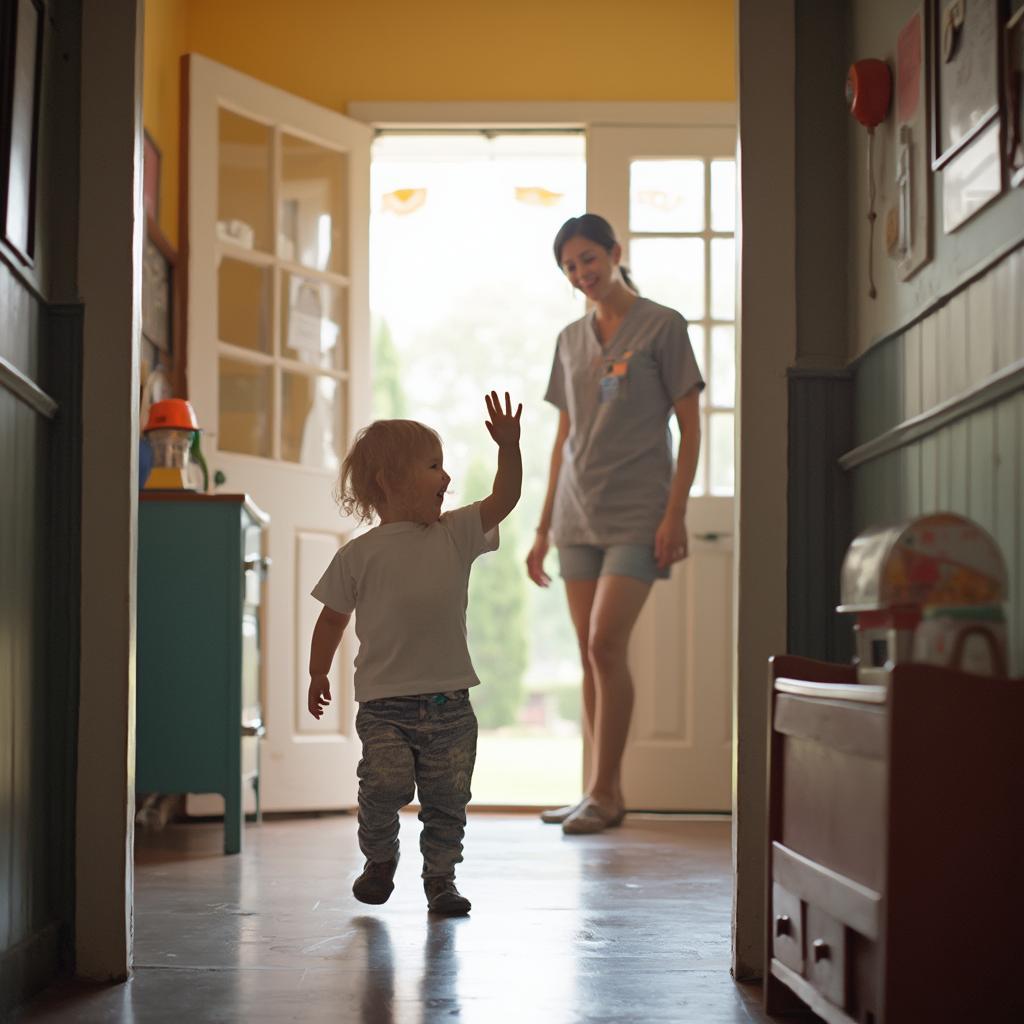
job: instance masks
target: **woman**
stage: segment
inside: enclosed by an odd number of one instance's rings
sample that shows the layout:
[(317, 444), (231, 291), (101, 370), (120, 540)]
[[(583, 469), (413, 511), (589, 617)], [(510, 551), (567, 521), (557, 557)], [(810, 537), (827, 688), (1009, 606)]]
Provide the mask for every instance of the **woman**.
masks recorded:
[[(543, 567), (551, 536), (557, 550), (583, 666), (584, 729), (592, 751), (592, 771), (583, 797), (577, 804), (542, 813), (543, 821), (560, 824), (566, 834), (585, 834), (620, 825), (626, 811), (621, 786), (621, 764), (633, 706), (633, 687), (627, 663), (628, 640), (655, 578), (668, 578), (670, 565), (687, 557), (686, 508), (700, 445), (699, 394), (704, 386), (688, 337), (686, 322), (679, 313), (639, 296), (621, 262), (621, 249), (607, 220), (589, 213), (565, 222), (554, 240), (555, 260), (571, 282), (592, 304), (586, 315), (560, 332), (546, 398), (560, 410), (543, 512), (527, 562), (528, 577), (542, 588), (551, 583)], [(668, 420), (674, 411), (682, 435), (673, 473)]]

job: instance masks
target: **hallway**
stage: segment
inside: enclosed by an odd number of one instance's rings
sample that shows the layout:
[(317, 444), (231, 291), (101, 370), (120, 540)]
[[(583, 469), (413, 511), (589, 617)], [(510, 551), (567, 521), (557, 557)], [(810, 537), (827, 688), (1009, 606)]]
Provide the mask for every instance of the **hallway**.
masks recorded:
[(704, 1024), (765, 1021), (757, 986), (736, 986), (729, 974), (730, 888), (730, 828), (728, 822), (632, 816), (619, 831), (573, 840), (532, 817), (477, 813), (470, 820), (459, 886), (475, 905), (469, 918), (428, 920), (418, 870), (418, 823), (412, 813), (402, 815), (403, 856), (391, 901), (379, 908), (365, 907), (352, 899), (349, 886), (362, 864), (355, 840), (355, 817), (277, 820), (246, 828), (246, 850), (238, 857), (221, 856), (222, 831), (217, 824), (176, 826), (136, 846), (135, 973), (128, 985), (54, 992), (17, 1016), (18, 1021), (106, 1022), (319, 1021), (400, 1024), (536, 1022), (666, 1022)]

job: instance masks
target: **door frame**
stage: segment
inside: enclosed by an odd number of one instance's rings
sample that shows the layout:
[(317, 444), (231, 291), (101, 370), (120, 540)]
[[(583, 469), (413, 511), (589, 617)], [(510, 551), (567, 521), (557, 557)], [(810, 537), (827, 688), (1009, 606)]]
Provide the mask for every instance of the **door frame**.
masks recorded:
[(80, 158), (77, 284), (85, 312), (83, 329), (82, 436), (81, 545), (81, 600), (75, 846), (75, 950), (77, 975), (97, 982), (127, 979), (132, 955), (135, 715), (135, 633), (138, 461), (139, 355), (142, 234), (142, 76), (143, 0), (84, 0), (82, 5)]
[[(134, 749), (134, 626), (135, 504), (137, 499), (136, 402), (123, 408), (109, 398), (137, 384), (137, 266), (127, 277), (104, 273), (110, 257), (125, 237), (141, 236), (130, 200), (140, 186), (142, 0), (83, 0), (81, 193), (83, 214), (98, 197), (106, 219), (104, 232), (80, 230), (79, 265), (96, 268), (96, 289), (81, 287), (82, 298), (99, 306), (98, 294), (112, 298), (116, 332), (106, 333), (100, 317), (85, 318), (83, 416), (91, 425), (82, 447), (83, 478), (99, 485), (83, 489), (82, 651), (76, 824), (78, 971), (85, 977), (108, 980), (126, 977), (131, 961), (133, 780), (126, 759)], [(734, 773), (734, 973), (741, 977), (758, 971), (764, 870), (759, 860), (756, 830), (764, 815), (763, 764), (756, 755), (764, 748), (763, 654), (785, 649), (785, 391), (767, 430), (753, 425), (764, 404), (751, 411), (749, 431), (743, 427), (744, 379), (786, 363), (777, 339), (796, 337), (771, 317), (750, 341), (752, 360), (745, 359), (744, 307), (753, 312), (741, 275), (737, 324), (740, 382), (737, 409), (741, 424), (737, 446), (736, 657), (733, 714), (735, 738)], [(740, 107), (752, 126), (770, 103), (773, 138), (748, 154), (749, 177), (740, 166), (741, 208), (750, 206), (743, 193), (766, 168), (785, 172), (793, 150), (780, 144), (780, 128), (791, 143), (794, 120), (791, 82), (783, 104), (770, 89), (757, 98), (755, 84), (740, 77), (738, 103), (633, 102), (349, 103), (345, 113), (374, 127), (527, 127), (578, 128), (597, 123), (736, 123)], [(737, 35), (776, 39), (782, 53), (793, 53), (793, 20), (759, 17), (751, 0), (741, 0)], [(779, 507), (772, 545), (742, 543), (744, 527), (752, 538), (764, 525), (743, 520), (740, 494), (754, 507)], [(769, 228), (784, 229), (787, 252), (793, 252), (791, 202), (779, 205), (777, 196), (757, 250), (763, 257), (780, 239), (768, 237)], [(783, 260), (769, 260), (759, 269), (776, 271), (758, 290), (758, 306), (779, 312), (765, 289), (792, 284), (792, 268)], [(738, 249), (741, 267), (756, 256), (750, 229), (743, 229)], [(120, 174), (109, 174), (111, 148), (133, 154)], [(127, 604), (102, 610), (96, 597), (109, 597), (114, 580)], [(741, 69), (758, 71), (755, 48), (740, 49)], [(747, 600), (738, 593), (741, 579), (754, 584)], [(97, 540), (102, 546), (87, 566), (85, 553)], [(754, 342), (769, 344), (769, 353), (757, 359)], [(744, 773), (749, 779), (746, 798), (736, 790)], [(114, 508), (117, 522), (100, 518)], [(126, 85), (135, 102), (123, 103)], [(755, 146), (769, 126), (755, 131)], [(86, 721), (100, 730), (87, 735)], [(766, 459), (774, 473), (756, 464)]]
[[(732, 808), (734, 895), (733, 972), (738, 977), (752, 977), (760, 972), (759, 946), (763, 908), (764, 733), (765, 719), (763, 684), (767, 656), (785, 650), (786, 454), (784, 373), (789, 361), (784, 339), (796, 336), (778, 330), (778, 321), (756, 324), (748, 343), (761, 349), (744, 360), (742, 273), (737, 286), (736, 335), (737, 367), (733, 579), (733, 658), (732, 699), (733, 751)], [(541, 101), (507, 102), (360, 101), (348, 104), (346, 114), (376, 129), (584, 129), (599, 126), (633, 126), (734, 127), (740, 140), (739, 102), (633, 102)], [(765, 197), (768, 180), (754, 181), (760, 165), (741, 180), (742, 157), (737, 151), (737, 179), (741, 212), (743, 208), (743, 187), (758, 183), (763, 201), (778, 211), (775, 228), (782, 233), (791, 206)], [(766, 526), (773, 539), (768, 552), (757, 539), (766, 533), (765, 518), (752, 511), (764, 507), (779, 507), (781, 515)], [(744, 236), (741, 214), (736, 229), (737, 262), (751, 266), (755, 255), (743, 252)], [(768, 101), (755, 96), (756, 84), (750, 82), (741, 93), (749, 108), (760, 101), (759, 117)], [(758, 259), (773, 264), (768, 239), (759, 235)], [(772, 32), (792, 46), (792, 25), (785, 21)], [(764, 286), (756, 286), (757, 295), (773, 310), (779, 303)], [(785, 156), (764, 152), (757, 157), (772, 166), (785, 162)], [(747, 415), (748, 429), (743, 430), (743, 395), (757, 404)], [(783, 385), (765, 389), (761, 377), (766, 372)], [(743, 519), (741, 493), (745, 494), (752, 515)], [(757, 285), (754, 274), (746, 274), (748, 288)], [(788, 107), (786, 119), (791, 132), (794, 118)], [(744, 527), (752, 543), (742, 545)], [(774, 467), (769, 479), (765, 478), (764, 466)], [(741, 578), (750, 593), (740, 595)], [(777, 269), (784, 278), (787, 263)], [(750, 445), (744, 462), (744, 442)]]
[(347, 104), (345, 114), (375, 129), (512, 129), (519, 128), (560, 130), (579, 129), (599, 125), (651, 125), (712, 126), (735, 125), (737, 121), (737, 104), (733, 102), (617, 101), (502, 101), (486, 102), (464, 101), (441, 102), (427, 101), (358, 101)]
[[(619, 101), (543, 101), (445, 102), (423, 101), (361, 101), (348, 104), (347, 115), (365, 123), (375, 130), (403, 130), (458, 131), (516, 129), (589, 131), (595, 129), (609, 129), (608, 136), (619, 142), (615, 129), (624, 129), (623, 135), (634, 129), (673, 129), (706, 133), (702, 137), (724, 130), (737, 134), (737, 105), (731, 102)], [(733, 746), (732, 762), (735, 767), (736, 731), (736, 609), (734, 595), (730, 645), (732, 671), (731, 692)], [(605, 213), (609, 203), (604, 201), (591, 202), (593, 183), (588, 161), (587, 175), (588, 205)], [(626, 219), (623, 204), (614, 203), (619, 215), (611, 218), (624, 230)], [(733, 500), (733, 535), (737, 535), (738, 488)], [(738, 367), (740, 338), (739, 305), (737, 294), (736, 338)], [(734, 549), (732, 572), (733, 596), (736, 592), (737, 557)], [(589, 752), (584, 744), (584, 778), (589, 770)], [(732, 811), (735, 815), (735, 777), (731, 780)], [(737, 442), (734, 458), (738, 477), (739, 447)], [(735, 415), (739, 419), (739, 392), (737, 388)], [(738, 260), (740, 235), (737, 224), (736, 239)]]

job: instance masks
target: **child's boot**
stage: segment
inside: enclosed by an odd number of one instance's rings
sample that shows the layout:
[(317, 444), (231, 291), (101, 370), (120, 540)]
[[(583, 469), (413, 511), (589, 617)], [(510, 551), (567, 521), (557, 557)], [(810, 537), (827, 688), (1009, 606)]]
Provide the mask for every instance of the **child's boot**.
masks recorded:
[(352, 891), (356, 899), (363, 903), (377, 905), (385, 903), (393, 892), (394, 886), (393, 880), (397, 867), (399, 855), (396, 851), (395, 858), (385, 862), (366, 861), (363, 871), (353, 884)]
[(461, 895), (456, 887), (454, 878), (436, 877), (424, 878), (424, 888), (428, 904), (428, 912), (442, 915), (453, 916), (468, 914), (471, 908), (471, 903), (467, 898)]

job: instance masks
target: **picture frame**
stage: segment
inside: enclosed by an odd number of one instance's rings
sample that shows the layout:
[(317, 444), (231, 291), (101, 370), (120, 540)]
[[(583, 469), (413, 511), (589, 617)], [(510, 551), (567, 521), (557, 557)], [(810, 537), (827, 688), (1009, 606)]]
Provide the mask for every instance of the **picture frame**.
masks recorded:
[(1016, 187), (1024, 184), (1024, 6), (1019, 6), (1006, 23), (1003, 34), (1004, 46), (1004, 89), (1006, 108), (1006, 134), (1005, 151), (1010, 185)]
[(0, 61), (0, 225), (0, 237), (21, 263), (28, 267), (35, 265), (35, 217), (37, 178), (39, 109), (41, 88), (44, 11), (41, 0), (12, 0), (1, 7), (3, 51)]
[(177, 296), (176, 280), (177, 254), (161, 231), (154, 217), (149, 214), (143, 250), (142, 271), (142, 334), (143, 362), (149, 370), (160, 368), (170, 375), (177, 347), (178, 318), (176, 314)]
[(932, 258), (932, 249), (929, 92), (929, 60), (927, 3), (919, 3), (897, 35), (893, 105), (896, 133), (896, 199), (886, 219), (886, 236), (889, 255), (896, 260), (896, 277), (905, 282)]
[(162, 154), (149, 132), (144, 130), (143, 149), (143, 203), (146, 216), (158, 220), (160, 213), (160, 186)]
[(938, 170), (966, 148), (999, 116), (1002, 90), (1000, 70), (1000, 0), (931, 0), (930, 45), (932, 96), (932, 170)]

